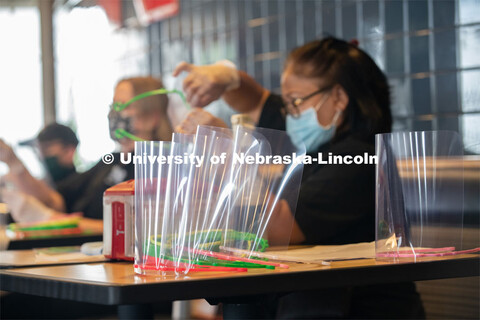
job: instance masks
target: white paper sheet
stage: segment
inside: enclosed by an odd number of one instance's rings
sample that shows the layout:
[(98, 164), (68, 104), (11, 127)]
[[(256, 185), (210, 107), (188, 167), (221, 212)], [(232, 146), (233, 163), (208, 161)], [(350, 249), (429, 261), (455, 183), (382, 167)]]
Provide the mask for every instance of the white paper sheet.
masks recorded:
[[(324, 261), (345, 260), (368, 258), (375, 258), (375, 241), (370, 242), (342, 245), (334, 245), (316, 246), (308, 248), (276, 251), (269, 251), (261, 253), (255, 253), (255, 257), (267, 258), (271, 260), (275, 260), (292, 262), (311, 263), (323, 263)], [(227, 248), (223, 248), (223, 250), (232, 252)], [(239, 254), (238, 250), (236, 250), (235, 254)]]

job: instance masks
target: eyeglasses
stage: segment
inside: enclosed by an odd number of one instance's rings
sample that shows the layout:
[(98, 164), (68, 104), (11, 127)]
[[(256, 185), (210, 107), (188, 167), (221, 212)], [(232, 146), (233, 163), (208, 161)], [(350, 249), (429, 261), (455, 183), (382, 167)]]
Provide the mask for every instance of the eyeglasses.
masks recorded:
[(291, 114), (292, 116), (296, 118), (300, 116), (301, 111), (298, 107), (307, 100), (319, 94), (328, 90), (332, 87), (327, 87), (318, 90), (314, 92), (303, 97), (298, 98), (294, 98), (290, 101), (289, 102), (285, 101), (285, 110), (287, 114)]

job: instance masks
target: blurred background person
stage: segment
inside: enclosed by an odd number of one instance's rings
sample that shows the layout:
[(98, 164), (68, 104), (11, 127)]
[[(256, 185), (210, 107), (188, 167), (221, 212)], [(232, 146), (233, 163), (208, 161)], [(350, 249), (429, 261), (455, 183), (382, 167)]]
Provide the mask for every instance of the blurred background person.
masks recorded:
[[(44, 180), (34, 178), (25, 165), (17, 156), (11, 147), (0, 138), (0, 161), (4, 162), (9, 168), (8, 174), (2, 177), (2, 184), (5, 186), (11, 184), (13, 189), (2, 190), (3, 200), (9, 202), (10, 210), (15, 221), (45, 220), (49, 218), (50, 214), (43, 210), (44, 214), (41, 214), (42, 200), (48, 201), (50, 196), (48, 192), (49, 186), (55, 189), (60, 181), (77, 174), (74, 162), (74, 156), (79, 142), (76, 135), (71, 128), (57, 123), (53, 123), (44, 127), (39, 133), (36, 138), (25, 141), (19, 143), (19, 145), (32, 147), (40, 159), (46, 170), (46, 175)], [(38, 210), (38, 214), (34, 213)]]
[[(74, 157), (79, 142), (77, 137), (73, 130), (67, 126), (55, 122), (44, 127), (39, 133), (36, 138), (20, 142), (18, 146), (30, 146), (35, 150), (44, 166), (46, 170), (46, 181), (54, 187), (62, 180), (77, 172), (74, 163)], [(21, 185), (23, 189), (28, 187), (24, 181), (25, 177), (21, 175), (29, 173), (25, 166), (17, 156), (9, 145), (0, 139), (0, 160), (6, 163), (10, 171), (10, 176), (5, 177), (17, 185)]]
[[(103, 219), (103, 192), (108, 188), (121, 182), (134, 178), (134, 163), (124, 165), (120, 161), (120, 155), (117, 151), (113, 155), (113, 161), (110, 165), (100, 161), (89, 170), (63, 182), (58, 188), (58, 193), (62, 197), (57, 197), (52, 189), (51, 196), (59, 201), (53, 206), (67, 212), (83, 212), (84, 216), (96, 219)], [(117, 137), (116, 129), (120, 129), (143, 140), (171, 140), (172, 128), (166, 112), (168, 103), (168, 95), (156, 95), (137, 100), (118, 113), (112, 108), (108, 116), (109, 120), (110, 137), (117, 142), (117, 150), (125, 153), (134, 151), (134, 141), (128, 137)], [(114, 92), (113, 103), (126, 103), (136, 96), (145, 92), (163, 88), (163, 81), (150, 77), (136, 77), (119, 80)]]

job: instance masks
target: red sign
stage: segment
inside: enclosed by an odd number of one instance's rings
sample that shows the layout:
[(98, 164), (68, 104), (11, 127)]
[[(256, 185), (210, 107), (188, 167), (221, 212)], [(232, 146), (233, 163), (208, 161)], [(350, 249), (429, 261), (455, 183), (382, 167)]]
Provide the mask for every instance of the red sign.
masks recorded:
[(147, 25), (153, 22), (159, 21), (169, 17), (175, 16), (179, 11), (179, 0), (134, 0), (135, 9), (137, 14), (137, 18), (142, 25)]
[(108, 18), (111, 23), (113, 23), (118, 26), (122, 26), (122, 9), (121, 0), (97, 0), (97, 2), (105, 11)]

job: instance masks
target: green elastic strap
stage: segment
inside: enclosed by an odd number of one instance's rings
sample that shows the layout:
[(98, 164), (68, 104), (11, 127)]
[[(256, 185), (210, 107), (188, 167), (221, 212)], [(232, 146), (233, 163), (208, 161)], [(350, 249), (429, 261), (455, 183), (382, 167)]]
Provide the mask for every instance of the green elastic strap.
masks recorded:
[[(247, 232), (242, 232), (230, 229), (227, 230), (227, 239), (223, 237), (224, 230), (220, 229), (216, 229), (208, 231), (200, 231), (187, 233), (186, 235), (190, 237), (194, 235), (194, 238), (204, 240), (203, 244), (199, 244), (199, 249), (204, 250), (210, 250), (214, 251), (220, 247), (224, 241), (229, 241), (234, 240), (245, 241), (249, 244), (247, 250), (253, 250), (263, 252), (268, 248), (268, 241), (263, 238), (258, 238), (255, 234)], [(152, 235), (149, 241), (155, 246), (159, 246), (163, 243), (154, 239), (161, 239), (161, 235)], [(175, 234), (165, 238), (163, 245), (167, 248), (171, 248), (172, 244), (172, 237), (178, 236)], [(256, 248), (252, 248), (252, 243), (256, 243)]]
[[(112, 107), (117, 112), (121, 111), (128, 107), (128, 106), (134, 102), (144, 98), (156, 95), (173, 93), (178, 94), (181, 98), (185, 106), (190, 109), (190, 105), (188, 104), (184, 95), (180, 90), (175, 89), (171, 90), (163, 89), (159, 89), (155, 90), (149, 91), (138, 95), (133, 98), (125, 103), (120, 103), (118, 102), (113, 104)], [(127, 138), (134, 141), (146, 141), (134, 135), (123, 129), (115, 129), (115, 135), (117, 139)]]
[[(155, 257), (159, 259), (172, 261), (182, 263), (199, 265), (200, 266), (219, 266), (224, 267), (247, 268), (257, 268), (276, 269), (272, 266), (258, 263), (238, 261), (228, 261), (208, 256), (202, 256), (202, 254), (197, 255), (195, 258), (191, 257), (189, 258), (187, 252), (183, 252), (182, 256), (175, 258), (167, 252), (159, 252), (160, 248), (158, 242), (147, 242), (146, 246), (148, 249), (147, 255), (151, 257)], [(152, 243), (157, 245), (151, 246)], [(209, 250), (209, 247), (204, 249)]]
[(138, 137), (130, 133), (124, 129), (116, 129), (115, 131), (115, 135), (118, 139), (125, 138), (129, 138), (130, 140), (137, 141), (145, 141), (145, 140)]
[(114, 102), (113, 107), (115, 111), (122, 111), (132, 103), (144, 98), (156, 95), (173, 93), (178, 94), (181, 98), (184, 104), (189, 108), (191, 108), (187, 102), (185, 97), (183, 93), (179, 90), (175, 89), (171, 90), (163, 89), (158, 89), (156, 90), (149, 91), (138, 95), (133, 98), (125, 103), (115, 103)]
[(160, 253), (158, 248), (150, 246), (147, 255), (151, 257), (156, 257), (159, 259), (182, 263), (191, 264), (195, 264), (201, 266), (220, 266), (224, 267), (247, 268), (259, 268), (276, 269), (272, 266), (263, 264), (259, 264), (251, 262), (235, 261), (228, 261), (207, 256), (203, 256), (200, 254), (195, 258), (188, 258), (187, 253), (184, 252), (183, 256), (175, 258), (170, 254), (166, 252)]

